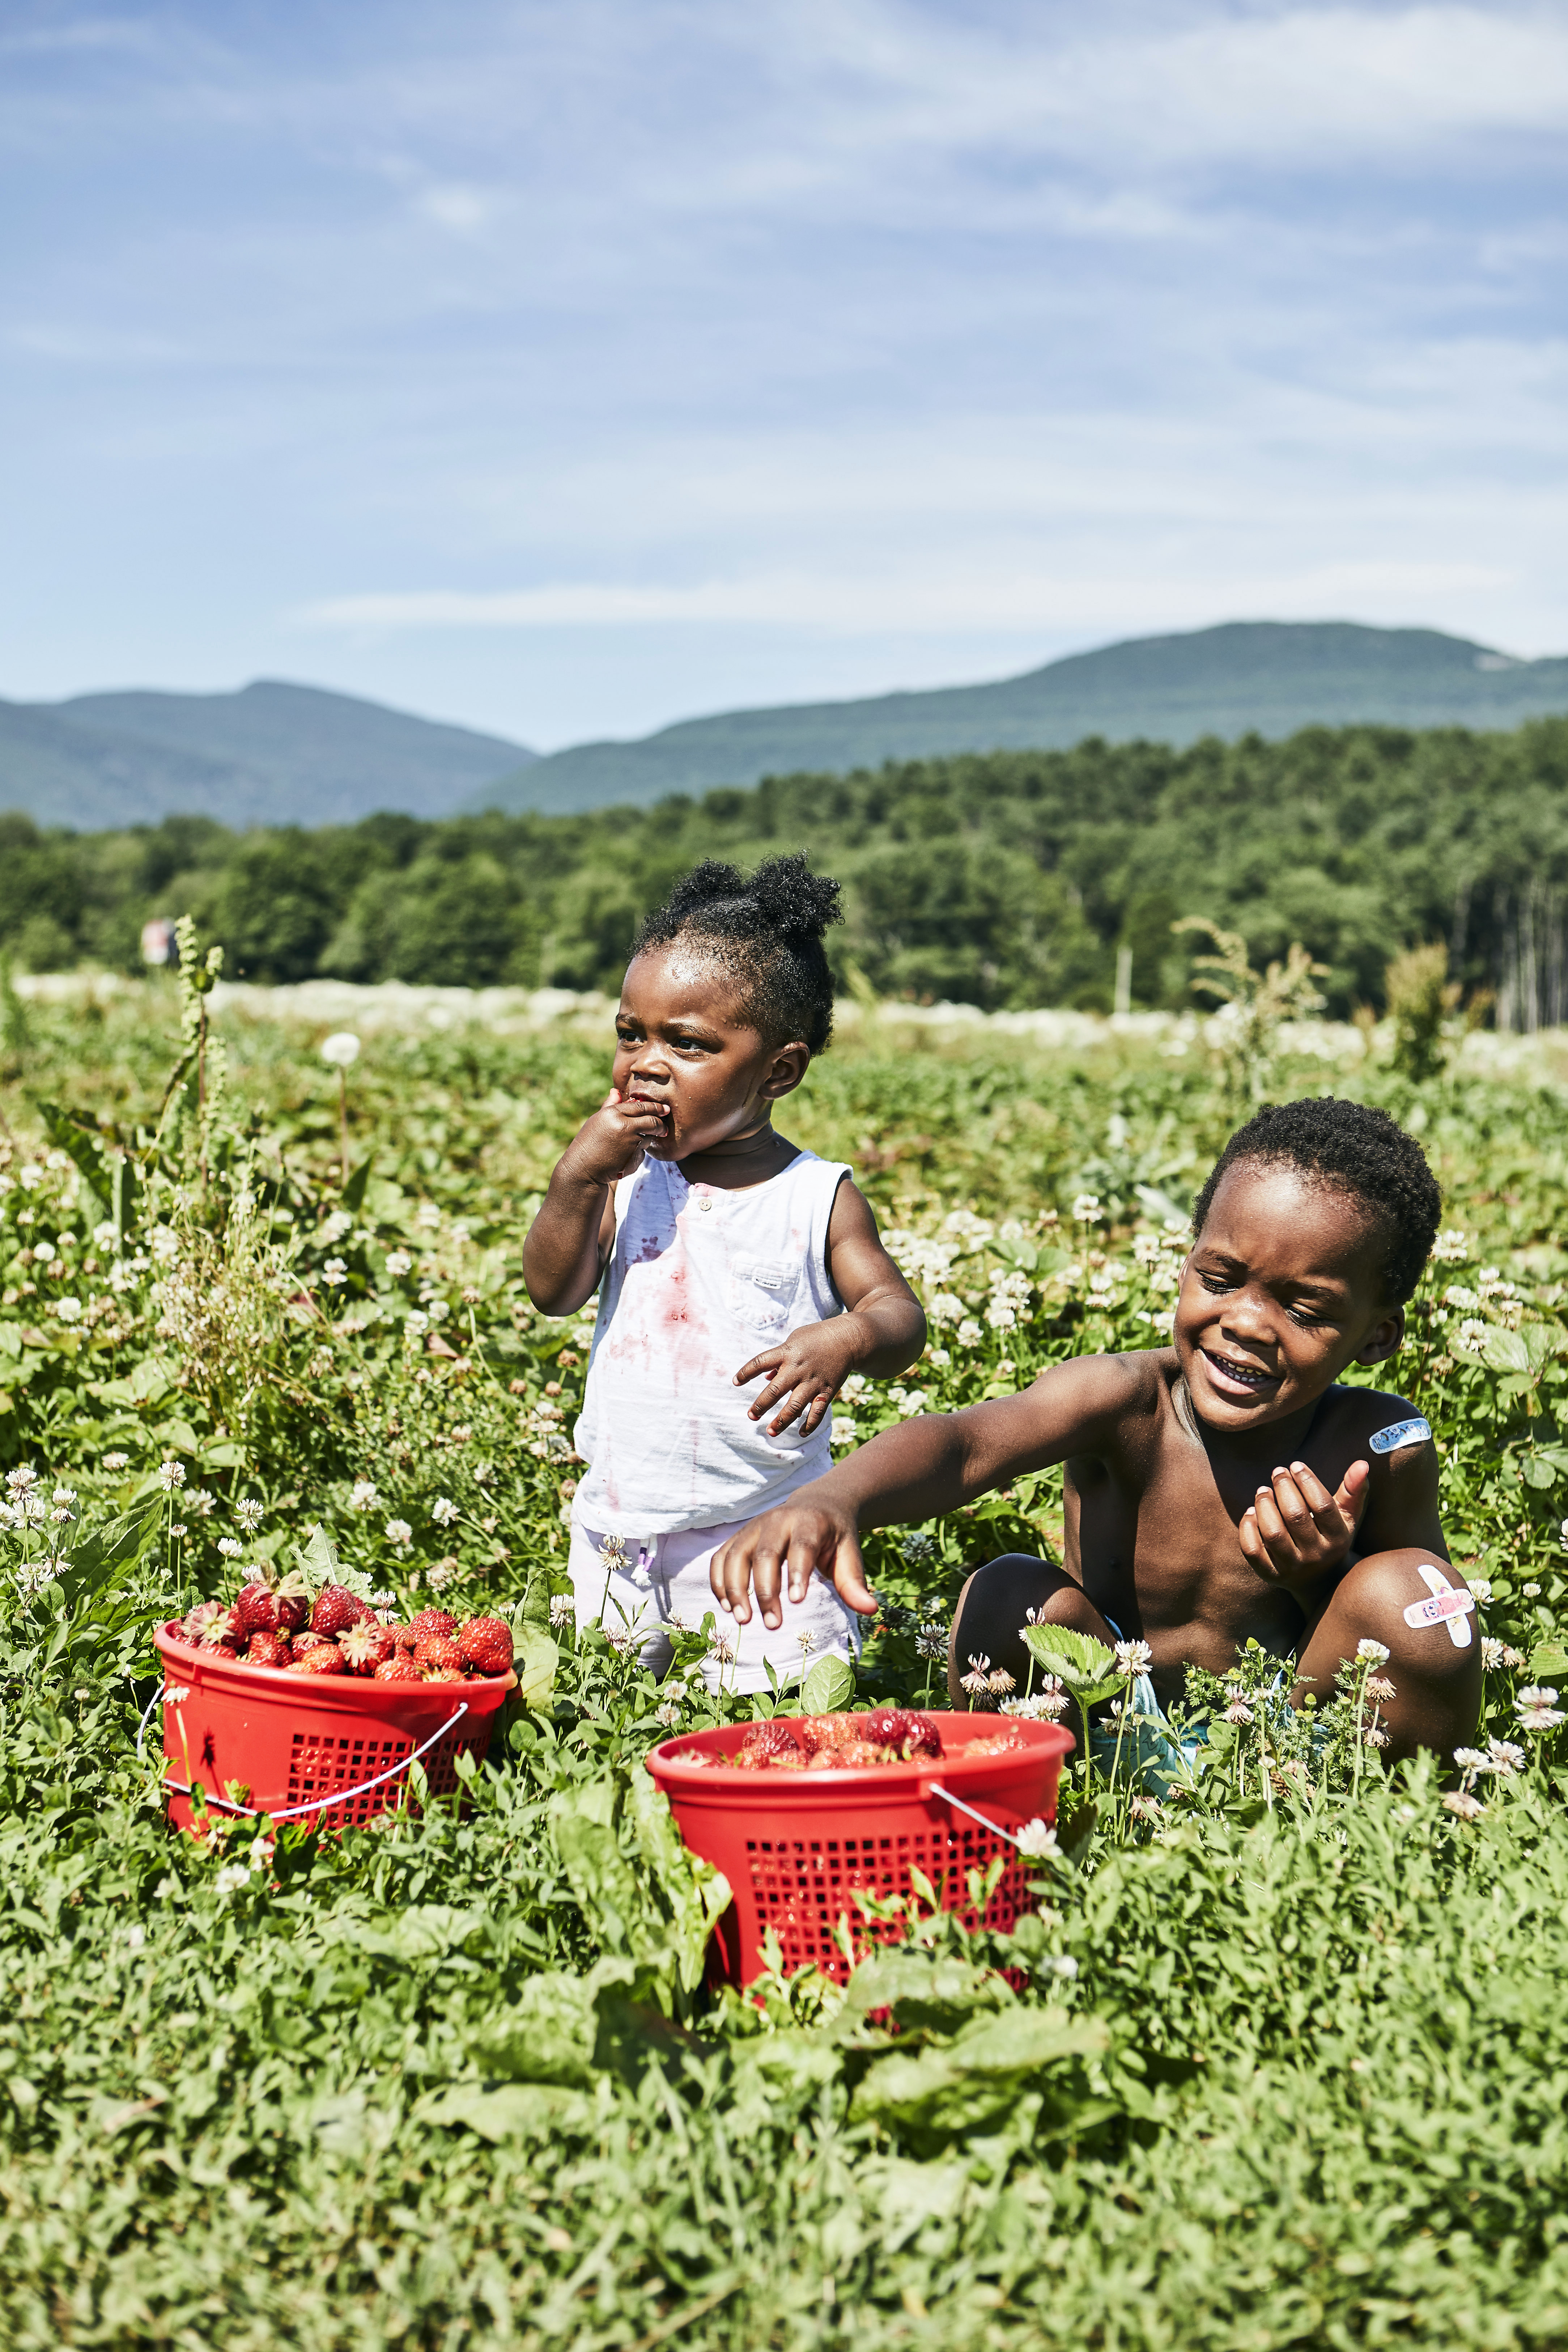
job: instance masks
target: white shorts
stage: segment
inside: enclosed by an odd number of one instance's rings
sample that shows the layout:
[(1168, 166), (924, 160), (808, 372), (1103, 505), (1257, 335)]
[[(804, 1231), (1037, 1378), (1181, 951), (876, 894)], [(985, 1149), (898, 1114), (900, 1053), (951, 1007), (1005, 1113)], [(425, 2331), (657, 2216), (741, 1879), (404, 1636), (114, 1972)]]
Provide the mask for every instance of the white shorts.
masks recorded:
[(720, 1608), (709, 1583), (712, 1552), (751, 1522), (742, 1519), (716, 1526), (620, 1540), (624, 1567), (602, 1550), (605, 1537), (573, 1521), (568, 1561), (578, 1630), (602, 1622), (612, 1634), (619, 1627), (642, 1635), (642, 1661), (652, 1672), (663, 1672), (671, 1652), (664, 1628), (675, 1622), (696, 1631), (710, 1612), (713, 1612), (712, 1647), (702, 1666), (709, 1689), (750, 1694), (767, 1690), (769, 1664), (782, 1686), (825, 1655), (837, 1655), (853, 1664), (860, 1645), (860, 1622), (826, 1579), (814, 1574), (805, 1600), (796, 1604), (782, 1592), (783, 1624), (775, 1630), (766, 1627), (756, 1606), (745, 1626)]

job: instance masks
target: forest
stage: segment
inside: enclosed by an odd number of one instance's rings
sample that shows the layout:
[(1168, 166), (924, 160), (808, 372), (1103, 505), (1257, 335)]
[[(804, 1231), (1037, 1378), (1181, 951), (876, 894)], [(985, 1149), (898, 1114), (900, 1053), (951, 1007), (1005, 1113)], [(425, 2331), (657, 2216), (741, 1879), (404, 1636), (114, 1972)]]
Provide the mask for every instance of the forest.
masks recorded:
[(847, 923), (832, 942), (840, 980), (893, 998), (1111, 1010), (1119, 950), (1130, 950), (1132, 1007), (1184, 1004), (1197, 941), (1173, 938), (1173, 921), (1198, 913), (1241, 933), (1258, 962), (1300, 940), (1323, 966), (1329, 1011), (1383, 1010), (1383, 972), (1395, 950), (1428, 940), (1448, 947), (1451, 975), (1506, 1028), (1531, 1029), (1563, 1018), (1563, 907), (1568, 886), (1568, 719), (1548, 718), (1507, 733), (1378, 727), (1309, 728), (1282, 741), (1205, 740), (1185, 750), (1089, 739), (1069, 751), (1016, 751), (889, 763), (876, 771), (766, 778), (756, 786), (572, 816), (483, 814), (440, 822), (382, 814), (352, 826), (234, 831), (190, 815), (120, 832), (42, 831), (19, 813), (0, 816), (0, 951), (23, 969), (138, 968), (142, 922), (188, 913), (226, 945), (228, 974), (270, 983), (322, 975), (438, 984), (613, 987), (638, 919), (700, 856), (741, 863), (795, 846), (845, 882)]

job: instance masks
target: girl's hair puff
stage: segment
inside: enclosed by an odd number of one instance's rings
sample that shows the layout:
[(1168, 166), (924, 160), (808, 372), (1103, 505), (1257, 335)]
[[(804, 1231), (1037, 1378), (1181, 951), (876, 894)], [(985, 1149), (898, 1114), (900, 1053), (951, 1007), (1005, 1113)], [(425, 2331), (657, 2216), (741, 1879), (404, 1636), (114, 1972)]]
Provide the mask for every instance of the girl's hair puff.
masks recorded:
[(737, 986), (741, 1015), (775, 1046), (800, 1039), (815, 1055), (826, 1048), (832, 1031), (833, 983), (822, 937), (829, 926), (841, 920), (839, 883), (811, 873), (803, 853), (765, 859), (748, 880), (732, 865), (705, 859), (678, 884), (664, 905), (643, 920), (634, 942), (633, 956), (684, 940), (702, 946)]

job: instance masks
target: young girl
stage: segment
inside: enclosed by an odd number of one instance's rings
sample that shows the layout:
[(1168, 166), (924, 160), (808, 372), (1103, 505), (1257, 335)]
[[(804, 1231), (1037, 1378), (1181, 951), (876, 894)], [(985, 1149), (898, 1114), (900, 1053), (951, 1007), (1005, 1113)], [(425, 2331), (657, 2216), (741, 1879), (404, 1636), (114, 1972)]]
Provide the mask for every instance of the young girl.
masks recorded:
[[(750, 1519), (829, 1469), (829, 1406), (852, 1370), (889, 1378), (916, 1361), (926, 1339), (921, 1306), (879, 1243), (873, 1214), (843, 1164), (826, 1162), (774, 1133), (771, 1113), (830, 1040), (833, 988), (821, 937), (837, 916), (838, 887), (795, 856), (766, 861), (748, 882), (731, 866), (705, 861), (641, 927), (622, 990), (611, 1090), (561, 1158), (524, 1249), (529, 1295), (545, 1314), (569, 1316), (599, 1288), (600, 1302), (576, 1448), (589, 1466), (574, 1500), (570, 1558), (578, 1622), (637, 1632), (648, 1664), (668, 1657), (658, 1628), (677, 1621), (696, 1628), (711, 1607), (711, 1554)], [(721, 1620), (708, 1677), (734, 1690), (759, 1691), (825, 1654), (855, 1654), (858, 1618), (820, 1579), (771, 1626)]]

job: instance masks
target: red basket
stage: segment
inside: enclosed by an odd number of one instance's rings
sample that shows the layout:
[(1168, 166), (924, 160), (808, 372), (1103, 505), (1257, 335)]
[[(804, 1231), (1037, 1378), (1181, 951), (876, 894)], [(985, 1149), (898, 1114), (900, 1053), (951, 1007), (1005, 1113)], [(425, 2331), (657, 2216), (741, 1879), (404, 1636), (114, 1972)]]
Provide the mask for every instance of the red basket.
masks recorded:
[[(733, 1725), (666, 1741), (646, 1759), (689, 1850), (722, 1871), (735, 1900), (715, 1932), (722, 1974), (743, 1985), (762, 1971), (763, 1931), (774, 1930), (787, 1971), (810, 1964), (841, 1981), (849, 1969), (834, 1930), (846, 1916), (857, 1952), (871, 1940), (853, 1895), (860, 1888), (881, 1897), (910, 1893), (911, 1865), (933, 1883), (943, 1906), (978, 1927), (967, 1877), (1002, 1854), (1007, 1863), (984, 1913), (984, 1925), (1009, 1930), (1026, 1903), (1023, 1864), (1009, 1832), (1036, 1818), (1054, 1822), (1059, 1768), (1075, 1741), (1059, 1725), (942, 1711), (933, 1715), (945, 1753), (908, 1764), (805, 1772), (743, 1769), (681, 1761), (695, 1751), (728, 1758), (740, 1748), (746, 1727)], [(1009, 1753), (973, 1758), (963, 1753), (973, 1742), (1005, 1733), (1016, 1743)]]
[[(187, 1642), (174, 1620), (158, 1630), (154, 1638), (164, 1664), (163, 1748), (171, 1821), (184, 1829), (192, 1826), (191, 1788), (199, 1782), (211, 1811), (315, 1821), (337, 1828), (361, 1822), (403, 1798), (407, 1766), (418, 1757), (434, 1794), (448, 1794), (456, 1785), (455, 1759), (462, 1751), (484, 1759), (500, 1705), (515, 1684), (514, 1675), (449, 1684), (394, 1684), (346, 1676), (301, 1676), (220, 1658)], [(226, 1796), (228, 1783), (242, 1783), (248, 1793), (243, 1803)], [(171, 1689), (186, 1695), (173, 1702)]]

